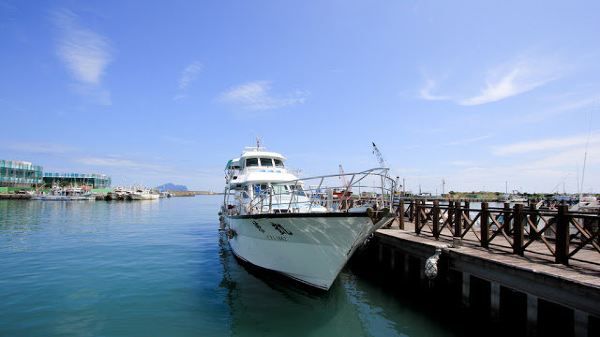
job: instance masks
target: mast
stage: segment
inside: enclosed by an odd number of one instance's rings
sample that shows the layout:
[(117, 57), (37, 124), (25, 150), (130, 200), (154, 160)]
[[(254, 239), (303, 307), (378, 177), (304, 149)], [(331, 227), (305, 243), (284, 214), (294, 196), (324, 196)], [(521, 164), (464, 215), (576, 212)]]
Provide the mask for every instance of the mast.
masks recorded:
[(444, 178), (442, 178), (442, 195), (445, 194), (445, 185), (446, 183)]
[(584, 180), (586, 164), (588, 151), (589, 142), (591, 134), (591, 130), (592, 122), (591, 124), (592, 115), (590, 111), (588, 126), (589, 124), (589, 129), (587, 138), (585, 146), (585, 150), (584, 157), (582, 172), (581, 182), (580, 195), (579, 194), (580, 200), (581, 200), (583, 193)]

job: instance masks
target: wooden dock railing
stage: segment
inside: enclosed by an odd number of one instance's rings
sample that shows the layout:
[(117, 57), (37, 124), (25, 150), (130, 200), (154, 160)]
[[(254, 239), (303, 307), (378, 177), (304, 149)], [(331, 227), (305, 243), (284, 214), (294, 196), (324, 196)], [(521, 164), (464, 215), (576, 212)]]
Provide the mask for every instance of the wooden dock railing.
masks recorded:
[[(488, 249), (495, 243), (508, 244), (512, 249), (512, 253), (522, 256), (527, 252), (539, 254), (541, 250), (552, 255), (555, 262), (568, 265), (570, 259), (600, 264), (600, 214), (594, 214), (578, 212), (570, 212), (567, 205), (560, 205), (557, 210), (538, 209), (532, 204), (528, 206), (517, 204), (511, 207), (509, 203), (504, 203), (504, 207), (489, 207), (488, 202), (482, 202), (480, 208), (471, 208), (469, 201), (449, 201), (443, 205), (438, 200), (428, 203), (422, 199), (408, 201), (400, 200), (397, 211), (400, 230), (404, 229), (406, 218), (414, 225), (414, 230), (417, 235), (430, 235), (437, 240), (441, 237), (452, 238), (454, 242), (460, 243), (463, 239), (477, 242), (482, 247)], [(582, 260), (574, 256), (584, 250), (588, 253)], [(589, 261), (590, 251), (596, 253), (591, 255), (594, 261)]]

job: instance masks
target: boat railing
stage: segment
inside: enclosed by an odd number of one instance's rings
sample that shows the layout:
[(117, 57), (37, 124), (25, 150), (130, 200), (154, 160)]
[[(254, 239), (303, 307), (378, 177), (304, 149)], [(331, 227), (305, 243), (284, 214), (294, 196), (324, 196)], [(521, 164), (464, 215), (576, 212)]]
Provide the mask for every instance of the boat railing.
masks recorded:
[(267, 188), (254, 191), (254, 198), (248, 203), (247, 212), (253, 214), (323, 212), (351, 212), (361, 208), (377, 211), (386, 208), (391, 210), (395, 188), (395, 181), (389, 177), (387, 168), (374, 168), (362, 172), (325, 175), (267, 184)]

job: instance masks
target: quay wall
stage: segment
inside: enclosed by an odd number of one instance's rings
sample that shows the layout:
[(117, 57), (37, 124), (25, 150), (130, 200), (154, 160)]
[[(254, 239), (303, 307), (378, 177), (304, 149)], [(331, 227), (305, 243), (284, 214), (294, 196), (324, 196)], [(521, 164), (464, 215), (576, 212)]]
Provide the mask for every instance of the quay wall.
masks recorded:
[[(520, 261), (518, 256), (489, 257), (490, 253), (467, 247), (453, 248), (450, 244), (413, 235), (398, 229), (380, 229), (374, 236), (365, 250), (360, 255), (358, 264), (371, 269), (386, 279), (392, 279), (395, 287), (407, 288), (410, 295), (431, 301), (430, 307), (444, 307), (439, 301), (452, 302), (462, 311), (454, 323), (474, 325), (482, 335), (503, 335), (507, 333), (519, 336), (541, 336), (550, 335), (591, 337), (600, 335), (600, 287), (597, 283), (599, 275), (590, 271), (591, 276), (575, 279), (545, 269), (535, 263)], [(425, 261), (435, 254), (436, 248), (441, 248), (437, 276), (430, 280), (425, 273)], [(432, 315), (439, 315), (440, 310), (432, 310)]]
[(28, 194), (23, 194), (5, 193), (0, 193), (0, 200), (5, 199), (31, 199), (32, 196)]

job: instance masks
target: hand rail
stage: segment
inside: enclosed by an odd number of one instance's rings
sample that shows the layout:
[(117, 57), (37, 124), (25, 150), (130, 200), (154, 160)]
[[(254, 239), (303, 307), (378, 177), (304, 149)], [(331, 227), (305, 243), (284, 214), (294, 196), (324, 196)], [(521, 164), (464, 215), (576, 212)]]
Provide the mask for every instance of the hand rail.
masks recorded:
[[(409, 221), (414, 219), (414, 230), (417, 235), (430, 235), (437, 240), (441, 236), (450, 237), (463, 240), (469, 232), (473, 234), (470, 240), (474, 240), (482, 247), (487, 249), (497, 240), (502, 239), (509, 244), (513, 254), (524, 256), (527, 253), (543, 253), (544, 249), (553, 256), (555, 262), (568, 265), (570, 260), (583, 251), (600, 253), (600, 214), (588, 213), (577, 211), (570, 212), (567, 205), (560, 205), (556, 211), (550, 210), (538, 209), (532, 204), (528, 207), (518, 204), (511, 207), (507, 202), (503, 207), (489, 207), (487, 202), (481, 202), (481, 209), (471, 208), (468, 202), (450, 201), (448, 205), (440, 205), (439, 201), (435, 201), (431, 204), (425, 204), (425, 199), (411, 199), (409, 205), (400, 216), (403, 224), (407, 216)], [(405, 200), (401, 200), (403, 209)], [(534, 250), (533, 243), (538, 243)], [(444, 219), (446, 212), (448, 216)]]
[[(268, 188), (256, 193), (252, 199), (247, 202), (247, 212), (254, 213), (293, 212), (305, 207), (307, 212), (314, 211), (315, 206), (323, 206), (324, 201), (331, 200), (333, 209), (328, 211), (347, 212), (354, 205), (364, 205), (368, 203), (376, 210), (387, 206), (391, 211), (394, 195), (395, 181), (388, 177), (388, 168), (375, 168), (355, 173), (348, 173), (327, 175), (267, 183)], [(338, 179), (343, 176), (350, 176), (350, 182), (342, 186), (332, 185), (324, 185), (327, 180)], [(377, 178), (379, 184), (371, 185), (361, 185), (369, 177)], [(308, 181), (319, 181), (317, 187), (306, 186)], [(328, 196), (335, 192), (335, 199), (329, 198), (324, 199), (324, 189)], [(360, 193), (355, 194), (349, 190), (353, 188)], [(269, 198), (268, 205), (264, 205), (267, 197)], [(282, 202), (286, 204), (283, 208)]]

